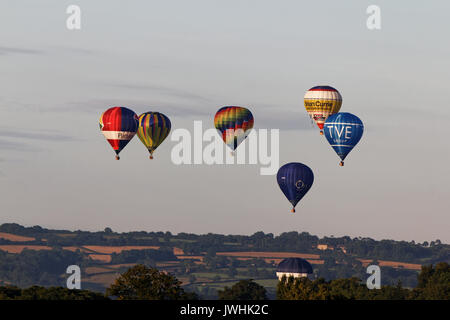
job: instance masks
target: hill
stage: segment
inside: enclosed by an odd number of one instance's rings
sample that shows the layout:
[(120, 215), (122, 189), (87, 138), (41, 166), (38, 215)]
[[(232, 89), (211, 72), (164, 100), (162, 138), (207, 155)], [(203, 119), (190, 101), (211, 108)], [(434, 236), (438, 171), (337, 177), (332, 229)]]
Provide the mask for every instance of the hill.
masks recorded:
[(291, 232), (283, 233), (278, 236), (258, 232), (250, 236), (210, 234), (201, 235), (182, 233), (174, 235), (169, 232), (148, 232), (142, 231), (123, 233), (117, 233), (108, 228), (99, 232), (52, 230), (36, 226), (27, 228), (17, 224), (2, 224), (0, 228), (0, 284), (11, 284), (25, 287), (33, 285), (52, 286), (65, 286), (67, 265), (78, 264), (82, 270), (82, 288), (103, 292), (121, 273), (134, 264), (141, 263), (153, 266), (174, 274), (182, 281), (184, 286), (204, 297), (216, 297), (217, 289), (229, 286), (242, 279), (252, 278), (267, 288), (270, 294), (274, 294), (277, 281), (275, 274), (276, 265), (285, 257), (302, 257), (312, 264), (315, 277), (322, 277), (328, 280), (353, 277), (367, 279), (366, 266), (370, 264), (378, 264), (382, 270), (382, 284), (396, 285), (399, 280), (404, 286), (415, 287), (417, 283), (417, 275), (422, 265), (434, 264), (438, 262), (450, 262), (450, 246), (437, 240), (420, 244), (412, 242), (388, 240), (377, 241), (369, 238), (331, 237), (320, 238), (305, 232)]

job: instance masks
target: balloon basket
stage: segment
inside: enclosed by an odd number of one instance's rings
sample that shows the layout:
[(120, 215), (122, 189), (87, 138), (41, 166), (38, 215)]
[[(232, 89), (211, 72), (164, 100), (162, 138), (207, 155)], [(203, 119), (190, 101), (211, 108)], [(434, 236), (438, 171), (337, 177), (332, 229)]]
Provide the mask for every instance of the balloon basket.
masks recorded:
[(339, 165), (342, 167), (344, 166), (344, 162), (342, 160)]
[(320, 134), (320, 135), (324, 135), (323, 131), (321, 129)]
[(291, 212), (291, 213), (295, 213), (296, 212), (294, 207), (293, 209), (292, 207)]
[(117, 154), (115, 157), (116, 160), (120, 160), (120, 158)]

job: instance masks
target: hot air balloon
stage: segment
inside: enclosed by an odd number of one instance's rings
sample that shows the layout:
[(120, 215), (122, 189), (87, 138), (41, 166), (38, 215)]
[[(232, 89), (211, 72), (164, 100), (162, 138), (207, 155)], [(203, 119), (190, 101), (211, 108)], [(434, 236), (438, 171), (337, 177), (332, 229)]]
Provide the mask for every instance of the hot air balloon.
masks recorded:
[(342, 103), (342, 97), (338, 91), (334, 88), (330, 86), (316, 86), (306, 91), (304, 98), (304, 105), (310, 117), (315, 121), (317, 125), (320, 129), (320, 134), (323, 135), (323, 126), (327, 118), (331, 115), (336, 113), (340, 110)]
[(234, 151), (238, 146), (248, 135), (253, 127), (254, 121), (253, 115), (247, 108), (235, 106), (225, 106), (218, 110), (216, 114), (214, 119), (214, 123), (216, 128), (220, 133), (222, 138), (226, 145)]
[(314, 179), (314, 175), (311, 169), (307, 166), (301, 163), (296, 163), (294, 162), (283, 165), (278, 171), (277, 176), (277, 181), (282, 191), (293, 207), (291, 212), (295, 212), (295, 207), (298, 203), (310, 189), (313, 183)]
[(307, 260), (300, 258), (286, 258), (279, 263), (276, 270), (276, 275), (280, 281), (284, 275), (287, 278), (291, 277), (298, 278), (306, 278), (313, 274), (313, 269), (311, 265)]
[(324, 128), (325, 135), (328, 141), (338, 155), (341, 159), (340, 166), (344, 166), (344, 160), (348, 154), (359, 141), (363, 134), (364, 126), (361, 120), (356, 116), (350, 113), (343, 112), (335, 114), (329, 117), (325, 123)]
[(134, 111), (124, 107), (112, 107), (105, 111), (101, 116), (99, 122), (100, 129), (107, 140), (111, 145), (116, 153), (116, 160), (120, 160), (119, 154), (122, 150), (134, 136), (136, 132), (138, 124), (137, 120), (138, 120), (137, 116)]
[(147, 112), (140, 115), (138, 119), (138, 127), (137, 134), (139, 138), (148, 150), (150, 154), (150, 159), (153, 159), (153, 152), (166, 138), (168, 136), (171, 129), (171, 123), (168, 117), (161, 113), (157, 112)]

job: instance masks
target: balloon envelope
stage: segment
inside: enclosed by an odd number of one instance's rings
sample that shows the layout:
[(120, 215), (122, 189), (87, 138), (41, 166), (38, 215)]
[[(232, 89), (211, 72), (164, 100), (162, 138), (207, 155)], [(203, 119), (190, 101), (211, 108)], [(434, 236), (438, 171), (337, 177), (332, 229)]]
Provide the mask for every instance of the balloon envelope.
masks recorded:
[(316, 123), (319, 128), (322, 129), (327, 118), (331, 115), (336, 113), (340, 110), (342, 103), (342, 97), (340, 93), (334, 88), (330, 86), (316, 86), (306, 91), (304, 98), (304, 105), (309, 115)]
[(293, 163), (284, 164), (278, 171), (277, 176), (277, 181), (281, 190), (289, 201), (293, 205), (294, 209), (297, 204), (304, 196), (308, 192), (312, 185), (314, 181), (314, 175), (311, 169), (307, 166), (301, 163)]
[(132, 139), (136, 133), (138, 123), (137, 122), (137, 116), (134, 111), (124, 107), (112, 107), (105, 111), (100, 117), (99, 122), (100, 129), (107, 140), (109, 142), (118, 156), (120, 152), (128, 143)]
[(343, 161), (349, 153), (360, 140), (363, 134), (364, 126), (361, 120), (356, 116), (350, 113), (342, 112), (344, 113), (338, 113), (330, 116), (325, 123), (324, 128), (324, 134), (330, 144), (341, 159)]
[(138, 119), (138, 127), (137, 134), (142, 143), (144, 144), (152, 156), (154, 151), (166, 138), (169, 134), (171, 129), (171, 123), (168, 117), (161, 113), (157, 112), (147, 112), (140, 115)]
[(223, 140), (232, 150), (235, 150), (238, 146), (248, 135), (253, 127), (254, 121), (253, 115), (247, 108), (235, 106), (226, 106), (218, 110), (216, 114), (214, 119), (214, 123), (216, 128), (220, 133)]

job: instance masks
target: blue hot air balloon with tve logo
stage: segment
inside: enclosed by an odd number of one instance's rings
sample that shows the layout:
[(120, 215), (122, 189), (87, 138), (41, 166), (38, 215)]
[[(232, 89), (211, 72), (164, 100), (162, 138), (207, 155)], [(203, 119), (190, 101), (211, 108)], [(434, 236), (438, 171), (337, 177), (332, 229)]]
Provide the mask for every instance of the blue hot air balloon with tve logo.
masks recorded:
[(356, 116), (350, 113), (343, 112), (341, 113), (337, 113), (328, 117), (324, 125), (324, 134), (330, 144), (341, 159), (340, 165), (344, 166), (344, 160), (348, 154), (360, 140), (363, 134), (364, 126), (361, 120)]

